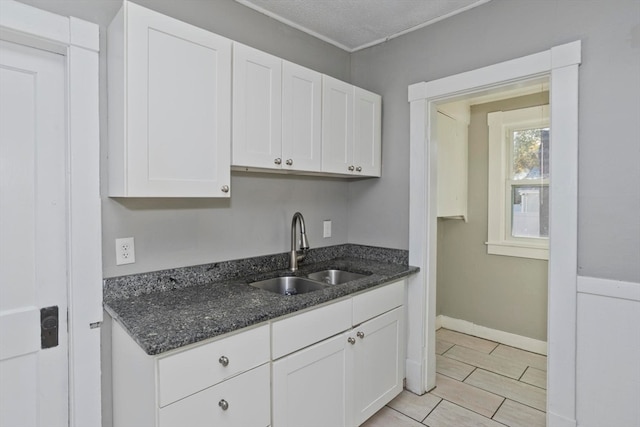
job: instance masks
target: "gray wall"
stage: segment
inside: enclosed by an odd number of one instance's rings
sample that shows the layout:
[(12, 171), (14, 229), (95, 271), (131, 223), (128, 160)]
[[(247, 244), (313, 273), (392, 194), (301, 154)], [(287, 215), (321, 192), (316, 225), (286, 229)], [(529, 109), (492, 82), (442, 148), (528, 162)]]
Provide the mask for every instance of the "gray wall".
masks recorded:
[(407, 249), (408, 245), (409, 121), (407, 85), (439, 78), (548, 49), (552, 46), (581, 39), (583, 58), (580, 69), (579, 132), (578, 273), (582, 275), (640, 282), (640, 126), (640, 3), (636, 0), (597, 0), (585, 1), (563, 0), (534, 1), (514, 0), (494, 0), (486, 4), (377, 46), (353, 54), (351, 58), (351, 81), (383, 95), (383, 180), (354, 182), (349, 185), (349, 241)]
[(468, 143), (468, 221), (438, 219), (437, 284), (437, 313), (456, 319), (461, 319), (490, 328), (536, 339), (546, 341), (547, 319), (547, 261), (487, 254), (486, 242), (488, 230), (488, 137), (487, 114), (494, 111), (504, 111), (548, 104), (548, 92), (472, 106)]
[[(311, 247), (325, 246), (347, 242), (347, 210), (348, 182), (343, 179), (292, 177), (281, 175), (264, 175), (232, 173), (232, 200), (196, 199), (110, 199), (106, 197), (107, 155), (106, 28), (122, 3), (115, 0), (22, 0), (28, 4), (63, 15), (70, 15), (100, 24), (100, 102), (103, 245), (103, 274), (107, 277), (272, 253), (284, 252), (289, 249), (289, 228), (292, 215), (297, 209), (305, 215)], [(230, 0), (135, 0), (141, 5), (343, 80), (349, 80), (350, 58), (348, 53)], [(115, 237), (135, 237), (136, 264), (115, 266)], [(333, 238), (322, 239), (322, 219), (332, 219)]]

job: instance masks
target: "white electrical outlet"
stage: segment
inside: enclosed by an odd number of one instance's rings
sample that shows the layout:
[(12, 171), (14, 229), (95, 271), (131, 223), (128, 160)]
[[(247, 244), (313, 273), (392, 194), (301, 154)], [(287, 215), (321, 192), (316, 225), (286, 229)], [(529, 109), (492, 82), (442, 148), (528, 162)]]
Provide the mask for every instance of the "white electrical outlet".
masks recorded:
[(135, 251), (134, 240), (133, 236), (128, 238), (120, 238), (115, 240), (116, 254), (116, 265), (119, 265), (135, 263)]
[(331, 227), (332, 223), (331, 220), (324, 220), (323, 223), (323, 236), (324, 238), (328, 238), (331, 237)]

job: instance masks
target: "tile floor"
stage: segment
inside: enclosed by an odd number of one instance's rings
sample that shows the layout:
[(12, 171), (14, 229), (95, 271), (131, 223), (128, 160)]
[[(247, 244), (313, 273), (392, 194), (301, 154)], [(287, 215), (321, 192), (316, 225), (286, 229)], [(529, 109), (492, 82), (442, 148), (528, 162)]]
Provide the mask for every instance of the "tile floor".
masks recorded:
[(367, 421), (362, 427), (482, 427), (545, 427), (546, 379), (546, 357), (475, 337), (440, 328), (436, 334), (437, 346), (436, 365), (437, 376), (435, 389), (420, 397), (405, 390), (396, 398)]

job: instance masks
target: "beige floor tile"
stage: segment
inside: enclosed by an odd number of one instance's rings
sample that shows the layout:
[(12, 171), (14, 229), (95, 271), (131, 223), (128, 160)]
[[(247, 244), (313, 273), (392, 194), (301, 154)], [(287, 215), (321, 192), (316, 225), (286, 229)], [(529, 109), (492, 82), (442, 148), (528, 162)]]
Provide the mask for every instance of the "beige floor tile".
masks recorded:
[(547, 370), (547, 357), (543, 355), (538, 354), (511, 347), (500, 344), (492, 353), (492, 355), (499, 356), (511, 360), (515, 360), (538, 369), (545, 371)]
[(456, 345), (447, 352), (443, 357), (448, 357), (470, 365), (476, 366), (484, 369), (493, 372), (516, 379), (520, 378), (528, 366), (521, 362), (510, 360), (490, 354), (486, 354), (472, 349)]
[[(447, 401), (443, 400), (427, 418), (422, 422), (430, 427), (505, 427), (498, 423)], [(389, 424), (391, 427), (393, 424)]]
[(513, 401), (507, 399), (500, 408), (493, 419), (510, 427), (546, 427), (546, 417), (545, 413)]
[(431, 394), (426, 394), (419, 396), (406, 390), (405, 390), (387, 405), (388, 406), (416, 420), (421, 421), (434, 409), (441, 400), (441, 398)]
[(547, 375), (546, 371), (545, 371), (531, 367), (528, 367), (524, 374), (520, 379), (520, 381), (536, 386), (541, 388), (546, 389)]
[(437, 339), (436, 340), (436, 354), (442, 355), (444, 353), (452, 347), (454, 346), (454, 344), (443, 340)]
[(465, 383), (502, 396), (515, 401), (540, 410), (545, 412), (546, 406), (546, 391), (540, 388), (480, 369), (476, 369), (465, 381)]
[(392, 426), (397, 427), (425, 427), (422, 424), (388, 407), (384, 407), (365, 422), (361, 427), (388, 427)]
[(463, 381), (475, 368), (475, 367), (453, 359), (444, 356), (436, 355), (436, 372), (455, 379), (459, 381)]
[(441, 340), (476, 350), (485, 353), (489, 353), (496, 348), (498, 344), (494, 342), (471, 336), (442, 328), (436, 331), (436, 340)]
[(472, 411), (490, 418), (502, 403), (504, 398), (456, 380), (437, 374), (436, 379), (436, 387), (431, 393), (435, 395)]

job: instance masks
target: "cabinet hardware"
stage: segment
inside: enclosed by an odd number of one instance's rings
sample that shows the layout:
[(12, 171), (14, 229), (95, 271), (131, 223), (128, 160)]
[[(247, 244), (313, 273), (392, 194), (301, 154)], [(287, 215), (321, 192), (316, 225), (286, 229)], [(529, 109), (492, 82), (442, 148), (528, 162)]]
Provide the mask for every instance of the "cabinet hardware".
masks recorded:
[(291, 159), (287, 159), (286, 161), (286, 165), (290, 166), (293, 165), (293, 160)]
[(229, 187), (228, 185), (224, 185), (221, 187), (221, 191), (224, 193), (228, 193), (229, 191)]
[(219, 363), (223, 366), (225, 367), (228, 366), (229, 362), (229, 359), (225, 356), (221, 356), (219, 359)]
[(358, 338), (362, 338), (360, 339), (364, 338), (365, 334), (361, 331), (358, 331), (360, 332), (356, 332), (358, 333), (356, 334)]
[(218, 404), (221, 409), (226, 411), (229, 407), (229, 403), (226, 400), (222, 399), (221, 399)]
[(362, 167), (360, 166), (359, 165), (356, 169), (357, 172), (361, 172), (362, 171)]
[(348, 168), (349, 171), (354, 171), (354, 166), (352, 165), (351, 164)]
[(349, 337), (347, 341), (351, 344), (354, 345), (356, 341), (353, 337)]
[(274, 162), (276, 165), (280, 165), (282, 162), (281, 158), (276, 158), (274, 161)]

